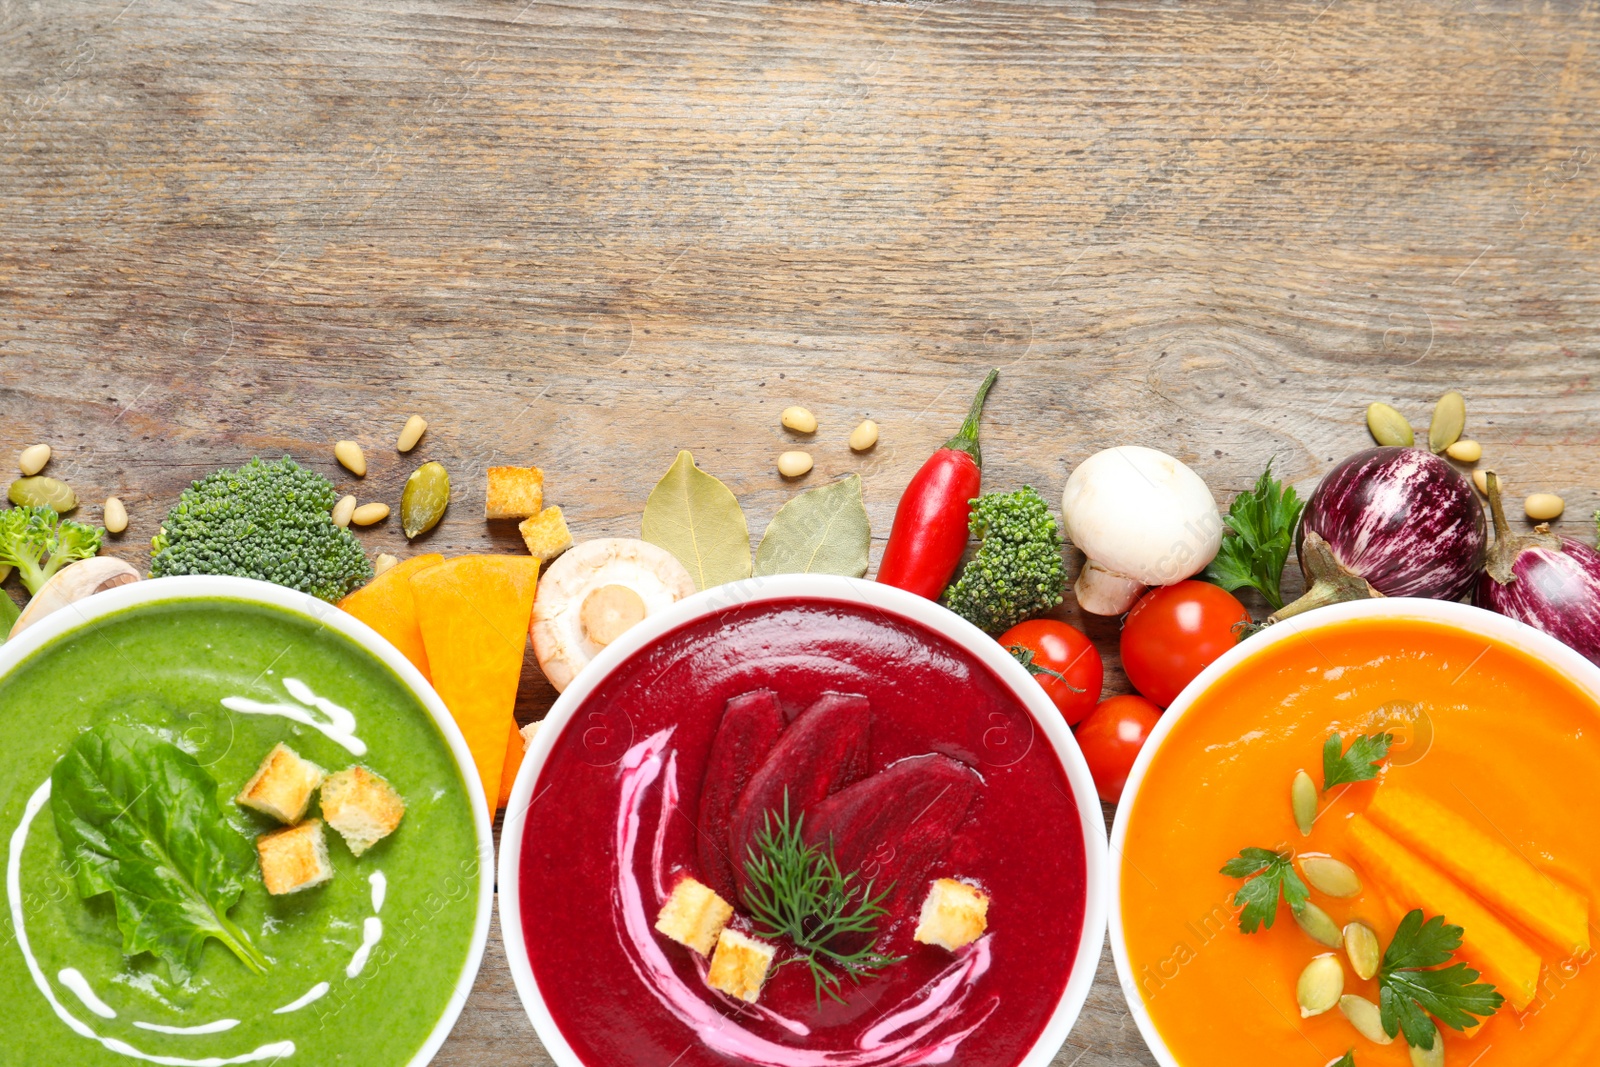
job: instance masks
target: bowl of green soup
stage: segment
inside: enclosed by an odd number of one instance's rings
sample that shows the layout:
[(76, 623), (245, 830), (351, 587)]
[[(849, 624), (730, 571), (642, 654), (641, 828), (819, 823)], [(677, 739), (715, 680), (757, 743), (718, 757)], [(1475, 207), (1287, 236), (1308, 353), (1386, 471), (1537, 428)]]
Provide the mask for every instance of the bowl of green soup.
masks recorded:
[(493, 895), (492, 824), (469, 750), (446, 708), (420, 673), (374, 631), (332, 605), (277, 586), (238, 578), (182, 577), (139, 582), (96, 595), (49, 615), (0, 649), (0, 843), (5, 846), (7, 920), (0, 932), (0, 992), (6, 1004), (6, 1047), (28, 1050), (28, 1061), (90, 1067), (360, 1064), (364, 1067), (420, 1067), (431, 1060), (461, 1012), (485, 949)]

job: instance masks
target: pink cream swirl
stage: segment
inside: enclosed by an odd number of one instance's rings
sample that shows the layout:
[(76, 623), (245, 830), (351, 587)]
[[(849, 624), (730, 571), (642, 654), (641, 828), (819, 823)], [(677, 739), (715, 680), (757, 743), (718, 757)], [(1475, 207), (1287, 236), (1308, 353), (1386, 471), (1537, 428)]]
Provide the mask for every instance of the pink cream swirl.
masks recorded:
[[(620, 800), (615, 827), (617, 864), (614, 889), (620, 936), (636, 974), (661, 1005), (715, 1052), (765, 1067), (900, 1067), (951, 1062), (961, 1043), (989, 1018), (999, 1002), (994, 999), (973, 1013), (976, 1017), (963, 1027), (961, 1017), (976, 984), (991, 964), (990, 935), (957, 954), (953, 963), (861, 1036), (853, 1049), (801, 1049), (767, 1040), (747, 1030), (704, 998), (710, 987), (698, 991), (684, 982), (666, 957), (655, 935), (635, 867), (644, 799), (650, 787), (666, 772), (653, 843), (652, 885), (657, 909), (666, 898), (664, 852), (666, 829), (678, 799), (676, 758), (667, 745), (674, 730), (668, 727), (630, 748), (621, 762)], [(806, 1025), (758, 1008), (759, 1013), (802, 1037), (810, 1033)], [(748, 1010), (745, 1004), (728, 1006)]]

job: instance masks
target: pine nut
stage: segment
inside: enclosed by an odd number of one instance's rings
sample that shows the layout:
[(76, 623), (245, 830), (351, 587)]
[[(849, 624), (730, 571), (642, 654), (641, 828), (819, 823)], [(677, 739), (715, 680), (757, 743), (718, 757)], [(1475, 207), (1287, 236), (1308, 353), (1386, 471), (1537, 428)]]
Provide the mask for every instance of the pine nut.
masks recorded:
[(387, 518), (391, 511), (387, 504), (379, 502), (372, 502), (355, 508), (351, 516), (351, 521), (357, 526), (368, 526), (379, 522)]
[(357, 506), (357, 498), (353, 495), (345, 495), (338, 500), (332, 509), (331, 516), (334, 524), (341, 527), (348, 527)]
[(803, 434), (811, 434), (817, 430), (818, 424), (816, 417), (806, 408), (799, 406), (792, 406), (785, 409), (781, 415), (781, 421), (783, 426), (795, 432)]
[(877, 424), (869, 419), (862, 422), (853, 430), (849, 438), (849, 447), (854, 451), (861, 452), (870, 449), (877, 443), (879, 436), (879, 429)]
[(375, 559), (373, 564), (374, 570), (374, 576), (380, 575), (398, 564), (399, 560), (394, 555), (387, 553), (380, 553)]
[(1450, 445), (1445, 451), (1449, 457), (1463, 463), (1474, 463), (1480, 460), (1482, 456), (1482, 447), (1479, 442), (1469, 439), (1461, 439)]
[(813, 459), (809, 453), (802, 451), (788, 451), (779, 456), (777, 466), (780, 473), (787, 478), (797, 478), (809, 472), (813, 466)]
[(40, 443), (28, 447), (22, 450), (19, 457), (19, 469), (24, 476), (32, 476), (38, 474), (46, 465), (51, 457), (51, 447), (47, 444)]
[[(1492, 472), (1483, 469), (1479, 469), (1472, 472), (1472, 481), (1479, 493), (1486, 497), (1488, 496), (1487, 474)], [(1503, 492), (1504, 484), (1502, 480), (1501, 485)]]
[(1548, 493), (1537, 493), (1527, 497), (1525, 501), (1525, 512), (1529, 518), (1540, 522), (1551, 521), (1560, 517), (1564, 511), (1564, 501), (1559, 495)]
[(427, 422), (420, 416), (414, 415), (408, 418), (401, 431), (396, 446), (399, 452), (405, 453), (414, 448), (427, 428)]
[(105, 501), (103, 508), (103, 525), (107, 532), (113, 534), (119, 534), (125, 531), (128, 525), (128, 517), (125, 507), (118, 497), (112, 496)]
[(343, 440), (336, 443), (334, 448), (335, 456), (339, 463), (358, 477), (364, 476), (367, 471), (367, 466), (363, 451), (355, 441)]

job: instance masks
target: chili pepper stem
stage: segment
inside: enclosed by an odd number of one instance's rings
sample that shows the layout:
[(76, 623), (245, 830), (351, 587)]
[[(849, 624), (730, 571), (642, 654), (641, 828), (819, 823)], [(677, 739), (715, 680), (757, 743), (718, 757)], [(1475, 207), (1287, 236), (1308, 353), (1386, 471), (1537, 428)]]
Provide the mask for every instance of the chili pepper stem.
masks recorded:
[(988, 392), (997, 379), (999, 369), (992, 369), (978, 389), (966, 418), (957, 434), (947, 441), (943, 447), (964, 452), (971, 456), (975, 464), (981, 468), (982, 464), (979, 442), (979, 423)]

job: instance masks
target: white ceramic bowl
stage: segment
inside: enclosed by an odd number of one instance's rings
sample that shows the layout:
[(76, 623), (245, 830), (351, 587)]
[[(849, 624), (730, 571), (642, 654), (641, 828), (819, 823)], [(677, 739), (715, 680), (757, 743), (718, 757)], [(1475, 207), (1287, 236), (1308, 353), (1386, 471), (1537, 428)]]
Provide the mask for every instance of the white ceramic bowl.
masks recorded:
[(559, 1067), (618, 1067), (583, 1062), (569, 1045), (547, 1008), (534, 976), (524, 937), (519, 903), (522, 818), (530, 803), (533, 788), (556, 741), (588, 694), (628, 657), (677, 627), (735, 606), (773, 600), (788, 601), (822, 600), (855, 602), (917, 623), (955, 642), (995, 672), (1020, 699), (1054, 749), (1070, 783), (1080, 814), (1086, 864), (1086, 899), (1081, 939), (1065, 990), (1038, 1040), (1021, 1062), (1021, 1067), (1046, 1067), (1062, 1047), (1090, 991), (1103, 943), (1106, 911), (1105, 893), (1107, 861), (1104, 819), (1092, 777), (1069, 728), (1038, 684), (995, 640), (938, 604), (898, 589), (869, 581), (822, 575), (784, 575), (737, 582), (693, 595), (634, 626), (583, 670), (555, 703), (525, 758), (506, 809), (499, 865), (499, 912), (506, 953), (520, 998), (544, 1045)]
[(115, 612), (169, 600), (228, 599), (262, 604), (305, 617), (348, 638), (388, 666), (421, 701), (443, 735), (466, 784), (474, 816), (478, 850), (479, 880), (474, 928), (466, 960), (445, 1010), (408, 1067), (427, 1067), (451, 1031), (471, 991), (485, 949), (492, 912), (494, 860), (492, 830), (480, 779), (466, 741), (442, 700), (412, 664), (386, 640), (357, 618), (320, 599), (276, 585), (245, 578), (210, 576), (182, 576), (139, 581), (90, 596), (44, 617), (0, 647), (0, 678), (35, 651), (85, 623)]
[(1106, 897), (1109, 905), (1111, 949), (1125, 1000), (1147, 1044), (1162, 1067), (1184, 1067), (1167, 1046), (1153, 1022), (1138, 991), (1129, 963), (1121, 901), (1124, 849), (1132, 813), (1149, 767), (1167, 738), (1203, 693), (1234, 668), (1284, 641), (1301, 639), (1328, 627), (1361, 620), (1420, 620), (1444, 624), (1502, 643), (1534, 657), (1600, 700), (1600, 670), (1576, 651), (1528, 625), (1491, 612), (1460, 603), (1416, 598), (1384, 598), (1350, 602), (1323, 608), (1279, 623), (1239, 644), (1201, 673), (1168, 707), (1143, 748), (1131, 772), (1114, 820)]

